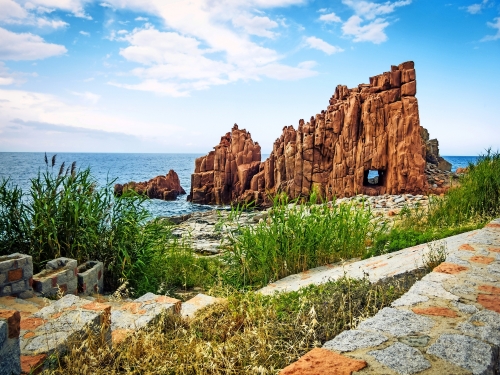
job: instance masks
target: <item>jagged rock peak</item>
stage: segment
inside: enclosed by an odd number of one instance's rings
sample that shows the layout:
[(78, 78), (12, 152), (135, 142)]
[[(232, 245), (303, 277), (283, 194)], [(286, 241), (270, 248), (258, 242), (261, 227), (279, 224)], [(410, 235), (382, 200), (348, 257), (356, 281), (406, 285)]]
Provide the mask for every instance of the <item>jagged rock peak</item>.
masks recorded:
[(342, 84), (337, 86), (327, 108), (306, 122), (301, 118), (297, 130), (292, 126), (284, 126), (280, 137), (275, 140), (270, 157), (261, 163), (260, 147), (245, 130), (239, 130), (237, 125), (221, 139), (220, 144), (206, 156), (197, 159), (189, 198), (193, 203), (220, 204), (241, 201), (255, 201), (261, 204), (270, 195), (285, 191), (292, 198), (309, 196), (314, 190), (324, 198), (347, 197), (360, 193), (369, 195), (411, 193), (416, 194), (426, 192), (428, 187), (424, 172), (426, 161), (426, 145), (422, 138), (416, 94), (416, 75), (413, 62), (409, 61), (392, 67), (390, 71), (369, 78), (369, 84), (362, 84), (350, 89)]

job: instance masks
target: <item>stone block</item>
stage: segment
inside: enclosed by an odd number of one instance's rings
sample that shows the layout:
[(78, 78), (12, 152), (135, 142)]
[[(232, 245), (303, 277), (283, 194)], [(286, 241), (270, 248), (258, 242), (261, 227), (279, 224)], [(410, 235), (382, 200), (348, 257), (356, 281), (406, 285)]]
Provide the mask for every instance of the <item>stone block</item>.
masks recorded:
[[(111, 315), (111, 328), (113, 336), (113, 342), (117, 343), (127, 335), (121, 334), (134, 330), (147, 328), (153, 325), (165, 314), (179, 314), (181, 306), (181, 301), (169, 297), (156, 295), (152, 293), (148, 293), (143, 296), (129, 303), (124, 304), (117, 308), (113, 308)], [(120, 332), (120, 334), (115, 334), (115, 332)]]
[(381, 334), (372, 332), (357, 330), (349, 330), (343, 332), (338, 335), (333, 339), (327, 342), (323, 346), (323, 348), (340, 352), (344, 352), (353, 351), (362, 348), (374, 347), (379, 345), (388, 340), (387, 337)]
[(379, 350), (368, 352), (368, 354), (374, 357), (379, 362), (383, 364), (399, 374), (410, 375), (427, 369), (431, 367), (431, 364), (425, 358), (420, 351), (412, 347), (399, 342), (398, 342), (382, 350)]
[(21, 344), (21, 353), (26, 356), (34, 356), (42, 354), (49, 355), (56, 351), (60, 353), (67, 351), (69, 345), (77, 343), (82, 340), (90, 334), (94, 334), (98, 335), (103, 334), (109, 343), (111, 342), (110, 320), (111, 312), (111, 306), (94, 302), (90, 302), (73, 295), (67, 295), (59, 300), (33, 314), (31, 318), (32, 322), (26, 322), (23, 326)]
[(21, 373), (20, 360), (20, 342), (19, 338), (20, 324), (20, 315), (18, 311), (10, 310), (0, 310), (0, 374), (16, 375)]
[(477, 339), (467, 336), (455, 334), (442, 334), (434, 344), (430, 346), (426, 352), (463, 368), (477, 375), (495, 374), (498, 369), (498, 348), (494, 351), (491, 346)]
[(182, 304), (181, 312), (181, 316), (188, 319), (194, 317), (196, 313), (203, 308), (213, 304), (219, 302), (223, 301), (223, 299), (217, 298), (202, 294), (199, 294), (187, 301)]
[(44, 362), (47, 357), (47, 354), (39, 354), (41, 355), (25, 356), (22, 355), (20, 359), (21, 361), (21, 368), (22, 374), (36, 375), (42, 372)]
[(33, 275), (32, 257), (21, 253), (15, 253), (5, 256), (0, 256), (0, 296), (14, 296), (19, 297), (27, 294), (24, 292), (29, 292), (32, 290), (30, 282)]
[(424, 333), (428, 333), (435, 323), (429, 318), (421, 316), (409, 311), (404, 311), (386, 307), (378, 312), (375, 316), (366, 320), (359, 324), (358, 329), (379, 332), (385, 332), (397, 337), (400, 337), (415, 334)]
[(463, 333), (480, 339), (500, 347), (500, 314), (496, 312), (487, 310), (483, 310), (474, 314), (465, 322), (460, 324), (458, 327)]
[(46, 296), (52, 296), (56, 295), (60, 289), (64, 295), (69, 294), (77, 294), (77, 261), (73, 259), (61, 257), (50, 261), (46, 265), (46, 269), (39, 273), (33, 276), (33, 288), (36, 292)]
[(104, 268), (103, 262), (93, 261), (89, 261), (79, 266), (78, 267), (78, 272), (77, 276), (78, 280), (78, 291), (80, 295), (90, 295), (96, 293), (103, 294), (104, 278), (103, 274)]
[(340, 354), (335, 353), (331, 351), (319, 348), (315, 348), (303, 356), (297, 361), (286, 367), (280, 371), (279, 375), (306, 375), (329, 374), (351, 374), (355, 371), (359, 371), (367, 366), (365, 361), (350, 358)]
[(416, 81), (411, 81), (411, 82), (403, 84), (401, 87), (401, 96), (415, 96), (416, 94)]

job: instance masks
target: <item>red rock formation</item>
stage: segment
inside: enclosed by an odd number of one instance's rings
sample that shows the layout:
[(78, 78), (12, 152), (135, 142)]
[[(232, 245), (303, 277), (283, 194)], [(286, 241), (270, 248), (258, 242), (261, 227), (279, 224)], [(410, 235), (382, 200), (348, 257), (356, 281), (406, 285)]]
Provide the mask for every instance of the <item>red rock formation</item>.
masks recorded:
[(170, 170), (166, 176), (158, 176), (146, 182), (141, 182), (137, 183), (133, 181), (123, 185), (117, 184), (114, 186), (115, 194), (119, 196), (128, 190), (133, 190), (140, 194), (144, 194), (153, 199), (174, 200), (181, 194), (186, 194), (185, 190), (181, 187), (179, 178), (177, 174), (174, 170)]
[[(195, 172), (192, 176), (191, 200), (195, 203), (222, 204), (239, 201), (253, 201), (262, 202), (267, 196), (283, 191), (293, 198), (310, 195), (313, 190), (325, 198), (350, 196), (360, 193), (369, 195), (411, 193), (425, 193), (428, 187), (424, 172), (426, 152), (426, 146), (422, 139), (418, 109), (414, 63), (407, 62), (391, 67), (391, 71), (370, 78), (370, 84), (361, 84), (352, 89), (338, 85), (327, 109), (306, 122), (300, 119), (297, 131), (293, 126), (284, 127), (281, 137), (275, 141), (271, 155), (266, 161), (260, 163), (260, 146), (252, 141), (249, 133), (235, 126), (207, 156), (197, 159)], [(376, 171), (378, 175), (377, 183), (368, 178), (369, 171)]]
[(252, 191), (250, 184), (251, 180), (259, 171), (259, 167), (261, 164), (261, 150), (259, 144), (251, 139), (250, 133), (243, 130), (239, 130), (236, 123), (231, 132), (222, 137), (218, 146), (206, 156), (196, 159), (195, 164), (195, 172), (191, 178), (191, 193), (188, 197), (193, 203), (208, 204), (225, 204), (234, 201), (240, 200), (248, 191)]

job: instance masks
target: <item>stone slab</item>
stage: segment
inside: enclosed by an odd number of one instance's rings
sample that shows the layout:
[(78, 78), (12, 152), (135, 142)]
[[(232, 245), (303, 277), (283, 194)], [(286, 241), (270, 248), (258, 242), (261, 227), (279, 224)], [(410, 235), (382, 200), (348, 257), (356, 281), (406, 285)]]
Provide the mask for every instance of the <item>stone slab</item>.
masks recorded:
[(358, 325), (358, 329), (371, 331), (388, 333), (397, 337), (406, 336), (414, 334), (428, 333), (434, 325), (433, 319), (418, 315), (410, 311), (400, 310), (386, 307), (378, 312), (375, 316), (364, 321)]
[(492, 350), (491, 346), (477, 339), (468, 336), (455, 334), (442, 334), (434, 344), (429, 347), (427, 353), (436, 356), (470, 371), (475, 375), (495, 374), (496, 366), (498, 370), (498, 350), (496, 353)]
[(387, 341), (387, 337), (379, 333), (359, 330), (349, 330), (341, 333), (331, 340), (326, 342), (323, 346), (323, 348), (340, 352), (347, 352), (356, 350), (362, 348), (375, 347)]
[(358, 360), (341, 355), (325, 349), (315, 348), (306, 354), (297, 361), (281, 370), (279, 374), (284, 375), (351, 375), (354, 371), (358, 371), (366, 367), (366, 361)]
[(368, 354), (374, 357), (379, 362), (401, 375), (411, 375), (427, 369), (431, 367), (430, 361), (426, 360), (419, 350), (399, 342), (398, 342), (384, 349), (368, 352)]
[(203, 294), (199, 294), (194, 297), (186, 302), (182, 303), (181, 311), (180, 313), (183, 318), (188, 319), (193, 318), (198, 311), (208, 306), (222, 301), (222, 299), (213, 297)]

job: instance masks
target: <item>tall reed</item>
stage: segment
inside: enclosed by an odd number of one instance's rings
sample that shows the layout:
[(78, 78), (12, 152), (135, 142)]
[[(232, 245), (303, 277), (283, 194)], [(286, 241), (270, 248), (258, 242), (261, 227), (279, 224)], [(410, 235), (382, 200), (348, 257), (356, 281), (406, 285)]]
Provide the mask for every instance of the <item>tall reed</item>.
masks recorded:
[(267, 218), (254, 227), (240, 227), (236, 235), (230, 237), (229, 249), (225, 254), (225, 260), (229, 266), (225, 275), (226, 281), (234, 285), (249, 286), (263, 285), (289, 275), (307, 270), (311, 268), (347, 259), (363, 256), (372, 240), (383, 228), (368, 209), (357, 209), (349, 204), (316, 204), (317, 196), (313, 194), (308, 202), (301, 204), (295, 201), (291, 202), (285, 195), (276, 196)]

